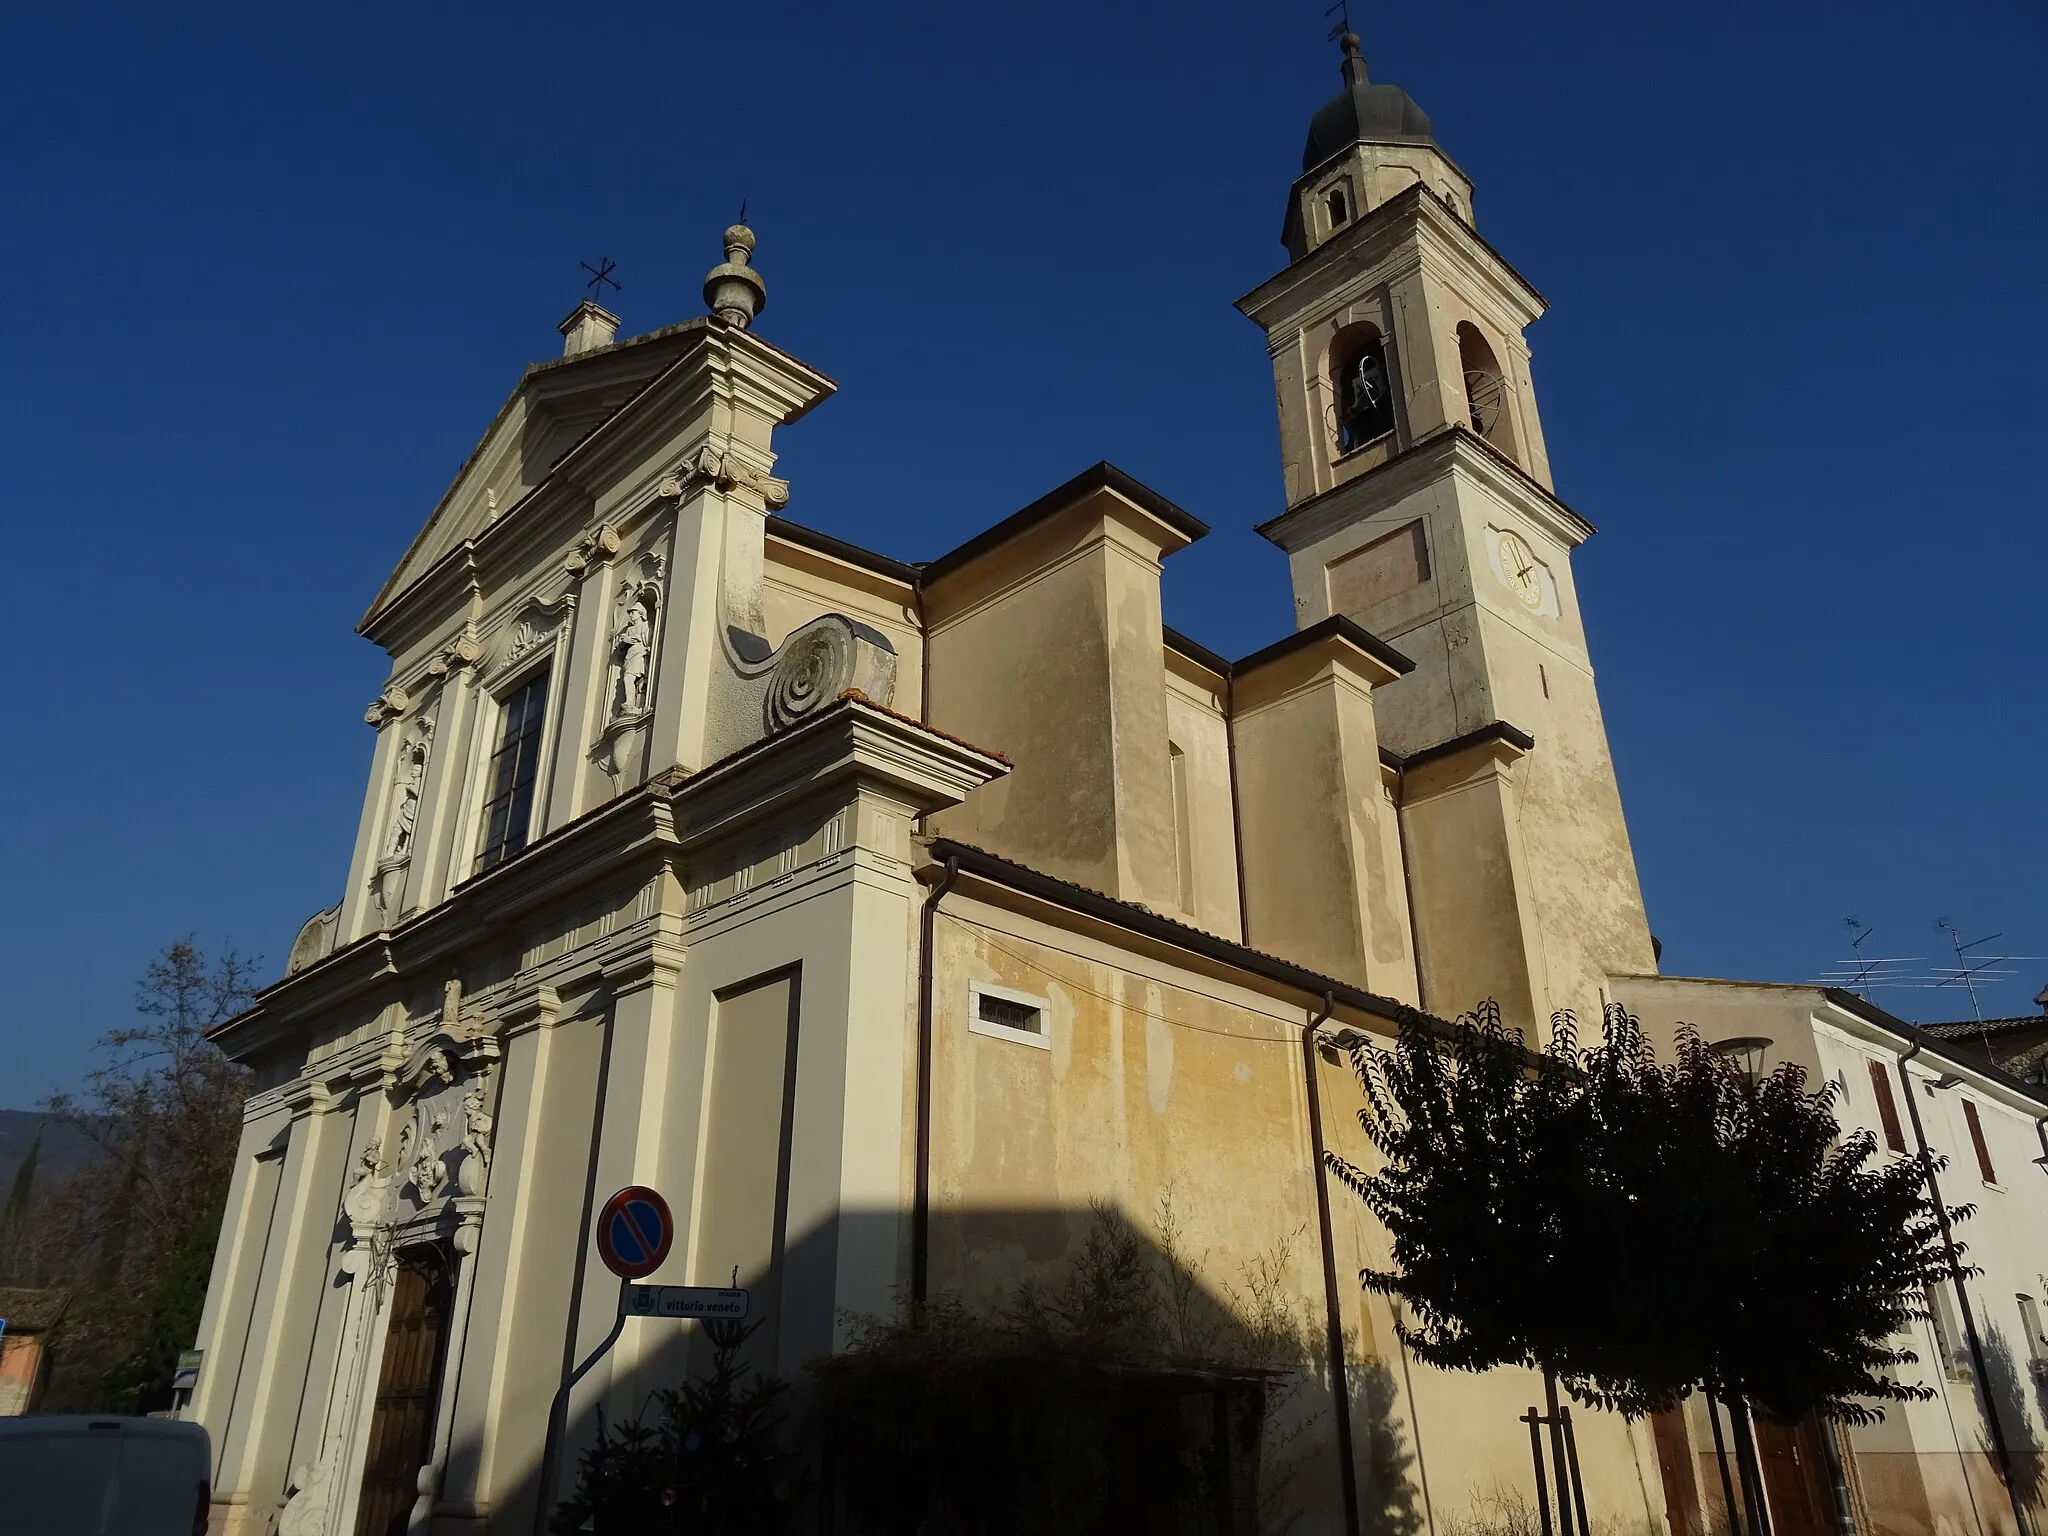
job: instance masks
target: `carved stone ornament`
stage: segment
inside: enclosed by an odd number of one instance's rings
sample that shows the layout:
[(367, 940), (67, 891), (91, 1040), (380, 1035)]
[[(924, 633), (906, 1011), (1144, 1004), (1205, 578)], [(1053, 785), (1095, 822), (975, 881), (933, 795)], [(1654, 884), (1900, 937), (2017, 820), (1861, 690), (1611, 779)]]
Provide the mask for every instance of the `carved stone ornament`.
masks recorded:
[(608, 524), (601, 524), (583, 539), (563, 561), (564, 568), (570, 575), (579, 576), (595, 562), (605, 562), (616, 556), (621, 546), (620, 535)]
[(707, 445), (698, 449), (657, 485), (656, 493), (659, 498), (670, 500), (680, 499), (687, 491), (700, 484), (707, 484), (721, 494), (730, 493), (736, 486), (757, 493), (769, 510), (779, 510), (788, 504), (789, 486), (786, 480), (773, 477), (732, 453), (723, 453)]
[(572, 591), (550, 602), (532, 597), (500, 642), (500, 653), (492, 670), (493, 679), (542, 646), (553, 644), (561, 631), (566, 617), (574, 610), (576, 599)]
[(444, 678), (452, 673), (472, 667), (481, 659), (482, 650), (472, 636), (466, 632), (445, 647), (427, 664), (426, 675), (437, 679)]
[(364, 715), (365, 722), (374, 727), (380, 728), (391, 720), (401, 717), (412, 702), (410, 696), (404, 688), (394, 684), (387, 687), (366, 709)]

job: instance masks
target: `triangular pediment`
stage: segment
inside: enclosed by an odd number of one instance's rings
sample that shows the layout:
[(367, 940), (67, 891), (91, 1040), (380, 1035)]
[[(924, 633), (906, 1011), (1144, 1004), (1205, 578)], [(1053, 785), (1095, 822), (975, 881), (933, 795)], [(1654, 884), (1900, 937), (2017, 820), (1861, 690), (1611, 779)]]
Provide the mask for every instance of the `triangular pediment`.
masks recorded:
[(542, 483), (565, 454), (610, 419), (699, 340), (708, 322), (698, 319), (572, 357), (530, 365), (373, 602), (362, 626), (456, 549), (502, 517)]

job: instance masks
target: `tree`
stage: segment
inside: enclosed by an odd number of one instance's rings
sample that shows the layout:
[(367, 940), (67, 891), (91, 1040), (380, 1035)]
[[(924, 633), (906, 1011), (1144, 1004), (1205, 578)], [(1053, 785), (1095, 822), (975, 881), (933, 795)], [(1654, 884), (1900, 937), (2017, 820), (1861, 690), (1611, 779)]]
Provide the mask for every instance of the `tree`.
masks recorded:
[[(1754, 1081), (1683, 1027), (1673, 1062), (1660, 1066), (1632, 1016), (1610, 1009), (1601, 1044), (1582, 1049), (1569, 1014), (1556, 1017), (1550, 1046), (1532, 1054), (1489, 1003), (1445, 1033), (1422, 1019), (1405, 1025), (1392, 1053), (1361, 1047), (1352, 1056), (1366, 1099), (1359, 1118), (1382, 1164), (1369, 1172), (1333, 1156), (1329, 1166), (1375, 1212), (1392, 1237), (1391, 1267), (1362, 1273), (1367, 1289), (1402, 1299), (1411, 1315), (1396, 1328), (1419, 1359), (1463, 1371), (1514, 1363), (1540, 1369), (1580, 1401), (1635, 1416), (1671, 1407), (1695, 1389), (1791, 1423), (1812, 1412), (1856, 1423), (1882, 1416), (1876, 1403), (1931, 1397), (1928, 1387), (1898, 1383), (1890, 1372), (1915, 1358), (1893, 1342), (1917, 1312), (1924, 1288), (1951, 1275), (1953, 1263), (1927, 1191), (1940, 1162), (1914, 1158), (1870, 1167), (1876, 1148), (1866, 1132), (1843, 1138), (1833, 1114), (1834, 1085), (1808, 1094), (1802, 1070), (1789, 1063)], [(1739, 1448), (1747, 1442), (1747, 1422), (1735, 1414)]]
[(40, 1280), (72, 1290), (51, 1406), (141, 1411), (166, 1404), (176, 1356), (195, 1336), (240, 1134), (246, 1076), (207, 1039), (207, 1031), (239, 1011), (253, 995), (254, 961), (231, 950), (212, 958), (186, 939), (172, 944), (151, 961), (137, 989), (136, 1007), (144, 1023), (107, 1032), (99, 1044), (106, 1061), (89, 1074), (83, 1091), (53, 1095), (47, 1108), (95, 1142), (100, 1155), (37, 1211), (43, 1239)]
[(693, 1536), (770, 1536), (793, 1530), (801, 1470), (783, 1434), (788, 1386), (781, 1381), (752, 1374), (739, 1355), (760, 1323), (710, 1322), (703, 1329), (713, 1349), (710, 1371), (679, 1389), (658, 1392), (655, 1419), (635, 1418), (607, 1427), (600, 1416), (598, 1442), (580, 1457), (576, 1491), (556, 1510), (549, 1527), (564, 1536), (577, 1532), (689, 1533)]

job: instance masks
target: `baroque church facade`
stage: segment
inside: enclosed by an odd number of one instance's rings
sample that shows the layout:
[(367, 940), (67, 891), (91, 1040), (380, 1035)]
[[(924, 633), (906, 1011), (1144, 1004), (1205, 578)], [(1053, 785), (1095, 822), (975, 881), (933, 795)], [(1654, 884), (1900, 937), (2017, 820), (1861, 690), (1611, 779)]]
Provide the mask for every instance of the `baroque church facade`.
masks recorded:
[[(1528, 1474), (1526, 1377), (1450, 1378), (1403, 1361), (1386, 1306), (1355, 1283), (1385, 1237), (1321, 1172), (1323, 1151), (1363, 1156), (1344, 1044), (1490, 999), (1532, 1032), (1557, 1008), (1596, 1011), (1620, 976), (1655, 980), (1654, 960), (1581, 619), (1571, 553), (1594, 530), (1554, 493), (1523, 334), (1544, 301), (1477, 231), (1470, 184), (1401, 89), (1373, 82), (1347, 37), (1342, 92), (1316, 114), (1284, 218), (1288, 265), (1238, 302), (1267, 335), (1278, 404), (1286, 509), (1259, 529), (1290, 562), (1295, 632), (1234, 661), (1163, 625), (1162, 564), (1207, 529), (1164, 495), (1101, 463), (935, 560), (914, 564), (852, 546), (787, 511), (775, 443), (836, 386), (755, 328), (767, 294), (747, 228), (728, 229), (703, 316), (625, 340), (594, 302), (563, 321), (564, 355), (528, 368), (360, 625), (392, 662), (367, 718), (378, 742), (341, 900), (306, 924), (283, 977), (217, 1037), (256, 1077), (201, 1330), (203, 1361), (187, 1412), (213, 1433), (215, 1533), (535, 1532), (595, 1431), (689, 1369), (693, 1334), (677, 1322), (635, 1318), (570, 1397), (563, 1442), (549, 1454), (549, 1402), (567, 1372), (614, 1328), (619, 1292), (590, 1241), (597, 1206), (628, 1183), (662, 1190), (678, 1227), (660, 1282), (747, 1286), (756, 1365), (796, 1382), (864, 1316), (942, 1294), (983, 1306), (1066, 1272), (1104, 1208), (1195, 1255), (1218, 1290), (1256, 1267), (1326, 1346), (1304, 1374), (1288, 1472), (1296, 1532), (1353, 1531), (1392, 1499), (1373, 1436), (1402, 1435), (1431, 1526)], [(1651, 1428), (1589, 1413), (1578, 1429), (1595, 1521), (1675, 1528)]]

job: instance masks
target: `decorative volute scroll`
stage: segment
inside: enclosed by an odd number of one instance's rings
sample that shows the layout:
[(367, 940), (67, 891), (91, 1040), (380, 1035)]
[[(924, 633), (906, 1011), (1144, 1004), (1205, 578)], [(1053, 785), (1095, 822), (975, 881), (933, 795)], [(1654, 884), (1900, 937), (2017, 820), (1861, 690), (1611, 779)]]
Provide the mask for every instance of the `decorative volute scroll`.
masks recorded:
[(428, 677), (441, 680), (452, 673), (472, 667), (481, 660), (482, 650), (473, 637), (465, 632), (440, 651), (428, 664), (425, 670)]
[(601, 524), (580, 541), (575, 550), (565, 557), (562, 567), (571, 575), (580, 576), (595, 562), (608, 561), (617, 555), (621, 546), (619, 534), (608, 524)]
[(794, 631), (776, 652), (763, 699), (763, 725), (770, 732), (786, 728), (849, 691), (858, 691), (884, 706), (893, 698), (897, 661), (893, 648), (881, 633), (840, 614), (827, 614)]
[(769, 510), (779, 510), (788, 504), (789, 482), (769, 475), (735, 454), (719, 451), (706, 444), (690, 455), (657, 485), (657, 497), (675, 501), (698, 485), (707, 484), (723, 495), (738, 487), (757, 493)]
[(364, 715), (365, 723), (378, 728), (395, 719), (402, 717), (412, 701), (406, 689), (392, 683), (366, 709)]
[(725, 633), (726, 672), (714, 684), (720, 690), (707, 749), (713, 757), (736, 750), (767, 734), (787, 729), (855, 690), (885, 708), (893, 701), (898, 657), (886, 635), (844, 614), (822, 615), (791, 632), (780, 647), (772, 647), (763, 638), (729, 625)]
[(335, 947), (341, 903), (314, 914), (303, 925), (289, 952), (286, 970), (286, 976), (293, 975), (325, 958)]

